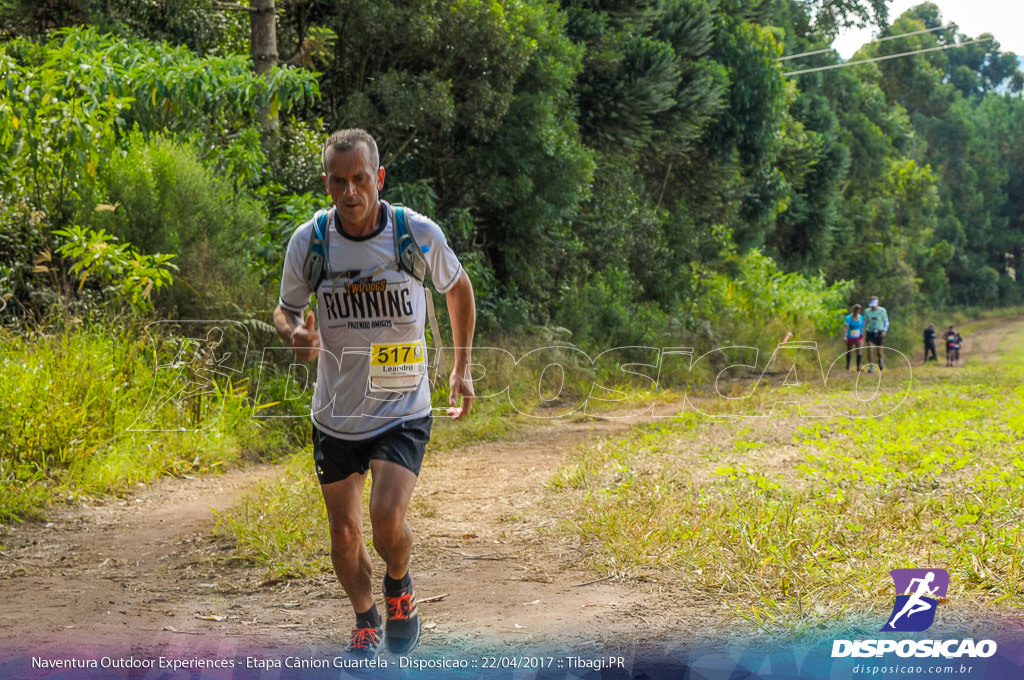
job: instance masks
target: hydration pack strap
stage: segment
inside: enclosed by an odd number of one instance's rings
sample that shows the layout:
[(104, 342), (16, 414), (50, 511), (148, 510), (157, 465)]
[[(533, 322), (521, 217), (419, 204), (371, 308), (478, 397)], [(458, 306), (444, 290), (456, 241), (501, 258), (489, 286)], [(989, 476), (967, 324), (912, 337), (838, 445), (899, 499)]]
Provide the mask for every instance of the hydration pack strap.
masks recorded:
[(427, 271), (427, 263), (423, 253), (429, 246), (420, 248), (409, 230), (406, 219), (404, 206), (394, 205), (394, 218), (396, 261), (399, 267), (423, 284), (424, 295), (427, 314), (437, 355), (437, 363), (441, 376), (447, 375), (446, 364), (442, 348), (442, 338), (436, 317), (432, 293), (424, 282)]

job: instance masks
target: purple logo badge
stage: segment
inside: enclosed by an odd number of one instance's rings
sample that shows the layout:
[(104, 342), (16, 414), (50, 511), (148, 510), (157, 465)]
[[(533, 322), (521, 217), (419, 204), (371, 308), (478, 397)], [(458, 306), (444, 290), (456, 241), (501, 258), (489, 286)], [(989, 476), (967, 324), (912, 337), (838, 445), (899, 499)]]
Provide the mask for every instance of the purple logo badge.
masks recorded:
[(931, 626), (934, 620), (939, 598), (946, 597), (949, 582), (949, 574), (944, 569), (895, 569), (890, 572), (894, 582), (896, 594), (894, 606), (889, 619), (880, 631), (920, 632), (925, 630)]

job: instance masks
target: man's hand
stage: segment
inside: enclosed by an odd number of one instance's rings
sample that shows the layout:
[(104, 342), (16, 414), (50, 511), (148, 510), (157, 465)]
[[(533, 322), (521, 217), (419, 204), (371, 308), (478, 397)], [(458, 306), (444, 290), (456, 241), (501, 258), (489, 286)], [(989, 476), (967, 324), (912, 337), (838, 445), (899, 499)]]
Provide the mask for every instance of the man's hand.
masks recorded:
[(315, 316), (312, 311), (308, 312), (304, 325), (298, 325), (293, 329), (291, 337), (291, 343), (295, 350), (297, 358), (304, 361), (312, 361), (317, 358), (320, 345), (320, 336), (319, 332), (315, 327)]
[[(445, 413), (454, 420), (458, 420), (470, 413), (475, 395), (468, 365), (463, 367), (456, 367), (451, 374), (449, 384), (450, 390), (449, 407)], [(461, 395), (461, 407), (458, 401)]]
[[(472, 285), (468, 276), (463, 269), (458, 280), (445, 295), (453, 334), (455, 357), (454, 368), (449, 379), (450, 395), (450, 407), (447, 411), (447, 415), (457, 420), (469, 414), (475, 397), (470, 370), (476, 316), (475, 311), (475, 303)], [(460, 395), (462, 399), (460, 407), (459, 400)]]

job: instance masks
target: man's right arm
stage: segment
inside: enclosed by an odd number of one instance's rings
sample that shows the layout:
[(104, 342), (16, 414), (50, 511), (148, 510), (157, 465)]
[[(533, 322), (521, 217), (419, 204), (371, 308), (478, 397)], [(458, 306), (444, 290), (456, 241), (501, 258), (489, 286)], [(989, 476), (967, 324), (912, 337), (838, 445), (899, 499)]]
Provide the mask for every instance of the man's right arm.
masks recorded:
[(300, 314), (283, 308), (278, 304), (273, 313), (273, 319), (276, 330), (283, 341), (288, 345), (294, 348), (298, 359), (305, 361), (312, 361), (316, 359), (320, 345), (319, 333), (315, 326), (315, 317), (312, 311), (309, 311), (303, 324)]

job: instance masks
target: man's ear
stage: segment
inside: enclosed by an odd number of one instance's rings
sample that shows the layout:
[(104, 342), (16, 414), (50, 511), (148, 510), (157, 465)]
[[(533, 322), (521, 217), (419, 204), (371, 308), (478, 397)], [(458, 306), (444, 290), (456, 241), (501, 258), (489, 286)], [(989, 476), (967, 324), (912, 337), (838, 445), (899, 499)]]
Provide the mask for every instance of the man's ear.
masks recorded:
[(383, 188), (385, 177), (385, 169), (382, 165), (378, 170), (377, 175), (377, 187), (378, 191), (382, 190)]

